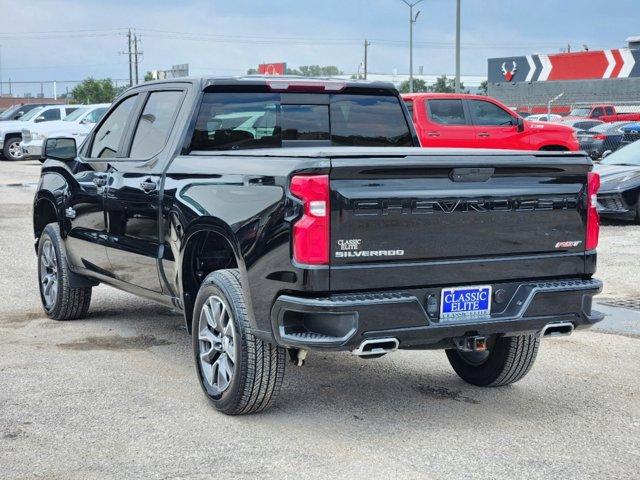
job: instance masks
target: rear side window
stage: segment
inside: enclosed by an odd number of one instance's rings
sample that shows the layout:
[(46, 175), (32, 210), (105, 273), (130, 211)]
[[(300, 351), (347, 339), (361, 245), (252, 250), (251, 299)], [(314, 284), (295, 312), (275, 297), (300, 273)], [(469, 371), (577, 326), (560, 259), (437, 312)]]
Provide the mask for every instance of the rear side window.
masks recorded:
[(284, 141), (321, 141), (341, 145), (411, 146), (413, 140), (398, 98), (393, 96), (355, 95), (336, 94), (326, 96), (326, 103), (318, 104), (317, 100), (305, 102), (305, 94), (295, 94), (295, 103), (281, 101), (286, 94), (275, 93), (225, 92), (209, 92), (204, 95), (190, 147), (194, 150), (220, 150), (282, 147)]
[(468, 125), (465, 115), (462, 100), (450, 99), (442, 99), (440, 100), (428, 100), (429, 117), (433, 122), (445, 125)]
[(90, 158), (113, 158), (117, 156), (122, 137), (124, 133), (126, 125), (137, 99), (137, 95), (133, 95), (120, 103), (108, 116), (96, 132), (94, 138), (90, 154)]
[(149, 96), (137, 125), (129, 157), (143, 159), (149, 158), (158, 153), (164, 148), (173, 124), (173, 118), (180, 105), (182, 95), (182, 91), (162, 91), (158, 92), (152, 92)]
[(513, 116), (498, 106), (490, 102), (478, 100), (470, 100), (469, 105), (472, 119), (475, 125), (490, 126), (508, 126), (514, 124), (515, 121)]
[(598, 117), (602, 116), (604, 114), (603, 109), (602, 107), (597, 107), (593, 109), (592, 116), (597, 118)]
[(72, 107), (68, 108), (65, 108), (65, 112), (67, 116), (68, 115), (72, 113), (77, 110), (78, 107)]

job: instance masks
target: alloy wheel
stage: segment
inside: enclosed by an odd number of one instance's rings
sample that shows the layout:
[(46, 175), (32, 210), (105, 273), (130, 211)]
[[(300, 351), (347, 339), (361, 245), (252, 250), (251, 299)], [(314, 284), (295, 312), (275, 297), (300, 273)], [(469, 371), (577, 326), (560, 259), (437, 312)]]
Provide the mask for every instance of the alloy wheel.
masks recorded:
[(55, 249), (51, 240), (47, 239), (43, 245), (40, 260), (40, 276), (41, 290), (46, 310), (50, 310), (54, 307), (58, 292), (59, 279), (58, 276), (58, 263)]
[(14, 142), (9, 145), (8, 150), (8, 151), (10, 155), (13, 159), (19, 159), (23, 157), (23, 153), (20, 146), (20, 142)]
[(199, 359), (202, 375), (205, 383), (217, 394), (223, 393), (230, 385), (235, 371), (236, 359), (235, 347), (236, 343), (236, 334), (230, 309), (224, 300), (217, 296), (211, 296), (204, 304), (200, 314), (198, 329)]

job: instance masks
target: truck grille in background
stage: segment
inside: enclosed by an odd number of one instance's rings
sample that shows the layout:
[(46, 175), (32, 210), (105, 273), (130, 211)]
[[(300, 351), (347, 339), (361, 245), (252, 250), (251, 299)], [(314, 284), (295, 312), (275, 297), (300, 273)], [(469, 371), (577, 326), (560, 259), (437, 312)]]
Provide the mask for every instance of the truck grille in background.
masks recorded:
[(611, 211), (627, 211), (624, 203), (620, 195), (598, 195), (598, 203), (602, 210)]

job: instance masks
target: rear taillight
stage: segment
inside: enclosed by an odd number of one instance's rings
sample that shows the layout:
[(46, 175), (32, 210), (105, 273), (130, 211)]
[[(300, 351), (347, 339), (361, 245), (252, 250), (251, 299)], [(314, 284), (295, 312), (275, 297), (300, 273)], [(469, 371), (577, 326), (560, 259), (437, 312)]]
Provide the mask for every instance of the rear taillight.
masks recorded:
[(585, 246), (586, 250), (592, 250), (597, 247), (599, 240), (600, 220), (597, 208), (597, 193), (600, 187), (600, 177), (598, 173), (590, 172), (588, 174), (587, 195), (587, 222), (586, 241)]
[(293, 177), (290, 184), (290, 190), (293, 195), (303, 201), (303, 215), (295, 223), (293, 227), (293, 258), (298, 263), (308, 265), (324, 265), (329, 263), (329, 179), (328, 175), (299, 175)]
[(607, 138), (605, 134), (596, 134), (594, 137), (594, 139), (601, 140), (606, 140), (606, 138)]

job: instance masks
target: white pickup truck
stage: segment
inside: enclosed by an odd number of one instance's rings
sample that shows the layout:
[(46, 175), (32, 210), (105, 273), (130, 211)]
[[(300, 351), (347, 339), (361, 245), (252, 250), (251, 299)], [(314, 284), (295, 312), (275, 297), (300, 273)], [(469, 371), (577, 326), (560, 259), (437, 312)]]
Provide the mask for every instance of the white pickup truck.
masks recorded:
[(63, 119), (76, 110), (80, 106), (66, 105), (51, 105), (35, 108), (26, 113), (17, 120), (0, 122), (0, 148), (5, 160), (21, 160), (23, 156), (20, 144), (22, 137), (22, 129), (34, 126), (34, 125)]
[(62, 120), (36, 124), (31, 124), (22, 129), (22, 139), (20, 145), (24, 159), (41, 159), (43, 152), (43, 146), (47, 138), (52, 137), (65, 137), (75, 139), (77, 145), (81, 144), (94, 126), (102, 117), (110, 105), (108, 102), (103, 104), (97, 104), (80, 106), (72, 113)]

